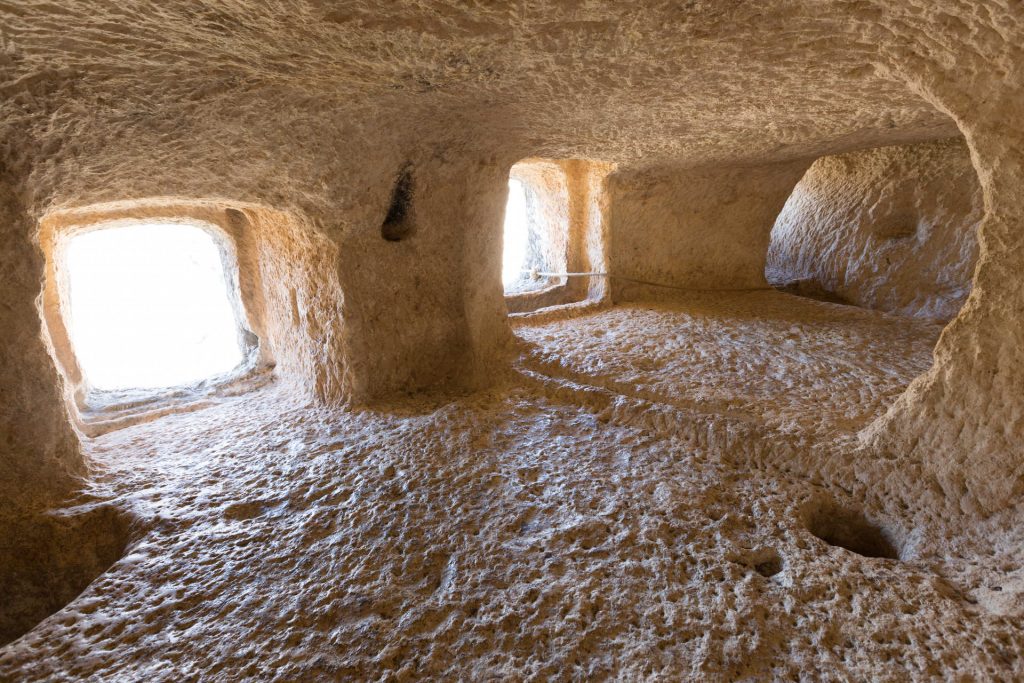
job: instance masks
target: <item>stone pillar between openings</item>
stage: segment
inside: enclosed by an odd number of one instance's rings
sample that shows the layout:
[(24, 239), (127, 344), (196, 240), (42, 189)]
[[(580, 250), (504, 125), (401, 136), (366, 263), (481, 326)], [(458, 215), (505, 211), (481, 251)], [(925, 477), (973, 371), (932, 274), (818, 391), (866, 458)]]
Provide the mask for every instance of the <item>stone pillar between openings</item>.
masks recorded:
[(345, 295), (344, 324), (352, 400), (358, 403), (394, 394), (446, 387), (474, 388), (485, 385), (494, 375), (497, 360), (510, 335), (505, 319), (500, 278), (501, 262), (502, 217), (507, 196), (507, 165), (486, 159), (430, 157), (412, 160), (375, 185), (373, 214), (338, 237), (338, 280)]

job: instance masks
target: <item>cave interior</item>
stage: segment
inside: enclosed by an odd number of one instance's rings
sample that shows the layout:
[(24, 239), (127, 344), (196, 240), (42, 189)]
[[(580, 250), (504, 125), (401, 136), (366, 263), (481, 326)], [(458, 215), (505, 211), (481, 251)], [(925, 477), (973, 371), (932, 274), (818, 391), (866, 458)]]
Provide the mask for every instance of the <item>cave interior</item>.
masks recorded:
[(0, 680), (1024, 680), (1024, 7), (1010, 0), (579, 2), (132, 0), (17, 0), (0, 6)]

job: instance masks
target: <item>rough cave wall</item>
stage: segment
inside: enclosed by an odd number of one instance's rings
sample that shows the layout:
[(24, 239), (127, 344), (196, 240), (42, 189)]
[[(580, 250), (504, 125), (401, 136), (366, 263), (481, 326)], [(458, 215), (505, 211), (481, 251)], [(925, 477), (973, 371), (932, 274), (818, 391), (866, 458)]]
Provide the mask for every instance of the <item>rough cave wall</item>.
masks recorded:
[(943, 332), (935, 351), (935, 363), (930, 372), (914, 381), (882, 419), (865, 432), (865, 440), (892, 462), (899, 475), (884, 485), (922, 491), (933, 486), (951, 502), (967, 512), (991, 513), (1019, 501), (1024, 491), (1024, 329), (1024, 287), (1019, 286), (1024, 267), (1024, 203), (1019, 200), (1024, 181), (1024, 45), (1024, 14), (997, 1), (949, 7), (930, 4), (908, 7), (882, 5), (860, 16), (862, 33), (878, 42), (886, 69), (909, 84), (957, 122), (968, 143), (983, 192), (986, 214), (978, 230), (979, 258), (972, 290), (962, 311)]
[(0, 378), (0, 482), (0, 524), (5, 516), (22, 512), (27, 508), (45, 506), (66, 493), (74, 484), (74, 476), (85, 472), (78, 441), (68, 421), (62, 398), (62, 382), (44, 342), (40, 312), (36, 303), (42, 291), (44, 257), (32, 239), (36, 228), (26, 212), (23, 200), (24, 188), (18, 184), (17, 164), (6, 147), (0, 147), (0, 262)]
[(853, 304), (900, 314), (949, 320), (956, 315), (968, 295), (977, 254), (976, 230), (984, 212), (981, 190), (964, 140), (956, 139), (905, 146), (892, 146), (821, 158), (804, 175), (776, 221), (768, 254), (767, 277), (772, 285), (825, 290)]
[[(573, 161), (569, 164), (571, 183), (575, 196), (585, 197), (585, 205), (579, 208), (581, 225), (578, 258), (580, 271), (609, 273), (610, 215), (609, 179), (616, 166), (610, 162)], [(592, 277), (578, 280), (582, 296), (591, 301), (604, 301), (610, 298), (609, 280), (605, 277)]]
[(765, 287), (764, 265), (771, 226), (808, 163), (799, 161), (746, 168), (659, 169), (644, 171), (621, 171), (611, 174), (609, 185), (610, 218), (609, 267), (613, 277), (612, 296), (615, 301), (628, 301), (661, 296), (672, 290), (654, 285), (694, 289), (745, 289)]
[(232, 219), (239, 237), (239, 267), (250, 269), (250, 276), (244, 279), (257, 282), (259, 291), (249, 293), (250, 308), (258, 319), (262, 342), (275, 365), (275, 375), (290, 384), (295, 392), (312, 399), (330, 402), (345, 400), (348, 383), (343, 317), (344, 296), (337, 278), (337, 247), (304, 219), (284, 212), (265, 209), (237, 209), (245, 219)]
[(339, 240), (339, 279), (346, 298), (345, 331), (350, 340), (351, 396), (356, 400), (372, 399), (394, 393), (446, 386), (477, 387), (485, 382), (495, 354), (509, 336), (503, 313), (501, 281), (501, 227), (507, 195), (508, 166), (480, 159), (429, 159), (414, 165), (412, 202), (407, 220), (414, 223), (408, 237), (394, 243), (381, 238), (380, 226), (386, 214), (391, 184), (368, 208), (370, 228), (347, 231)]

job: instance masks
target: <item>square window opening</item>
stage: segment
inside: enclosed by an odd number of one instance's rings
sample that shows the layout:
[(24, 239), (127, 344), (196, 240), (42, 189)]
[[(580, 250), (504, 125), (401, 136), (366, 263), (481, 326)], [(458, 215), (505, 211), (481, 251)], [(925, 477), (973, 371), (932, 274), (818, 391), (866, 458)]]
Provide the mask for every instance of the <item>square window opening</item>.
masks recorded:
[(225, 268), (223, 248), (209, 231), (192, 224), (146, 223), (132, 225), (102, 226), (69, 236), (63, 250), (66, 282), (65, 316), (69, 339), (87, 387), (93, 391), (154, 390), (185, 386), (230, 373), (246, 361), (245, 343)]
[[(264, 342), (265, 303), (261, 271), (251, 262), (256, 233), (248, 215), (263, 209), (240, 209), (202, 202), (174, 203), (156, 199), (88, 206), (51, 213), (40, 221), (39, 244), (46, 258), (45, 284), (39, 304), (50, 352), (64, 380), (62, 389), (72, 420), (85, 436), (94, 436), (173, 412), (196, 409), (212, 400), (240, 395), (272, 381), (276, 363), (270, 346)], [(240, 269), (239, 255), (244, 255), (248, 269)]]

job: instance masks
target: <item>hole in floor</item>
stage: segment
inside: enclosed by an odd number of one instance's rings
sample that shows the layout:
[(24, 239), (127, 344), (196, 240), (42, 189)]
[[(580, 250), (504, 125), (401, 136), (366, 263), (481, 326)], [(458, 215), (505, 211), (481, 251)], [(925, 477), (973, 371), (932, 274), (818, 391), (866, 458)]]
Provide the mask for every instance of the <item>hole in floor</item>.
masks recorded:
[(776, 550), (768, 550), (757, 557), (753, 566), (757, 573), (767, 578), (775, 575), (781, 572), (783, 568), (783, 560)]
[(806, 516), (806, 527), (816, 537), (830, 545), (839, 547), (865, 557), (892, 559), (899, 559), (899, 550), (887, 530), (867, 519), (862, 513), (832, 505), (823, 505), (812, 511)]
[(124, 556), (130, 536), (128, 515), (108, 505), (72, 515), (49, 515), (5, 522), (0, 535), (0, 646), (12, 642), (73, 601), (98, 577)]

